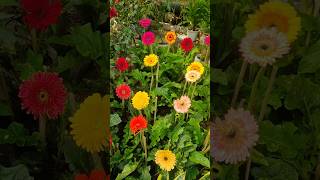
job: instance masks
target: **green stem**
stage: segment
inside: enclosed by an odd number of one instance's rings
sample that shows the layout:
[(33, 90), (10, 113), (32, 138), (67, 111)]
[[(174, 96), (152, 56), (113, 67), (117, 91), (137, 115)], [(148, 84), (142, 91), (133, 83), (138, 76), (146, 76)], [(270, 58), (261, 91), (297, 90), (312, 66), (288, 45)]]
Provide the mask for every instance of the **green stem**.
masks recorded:
[[(159, 61), (157, 65), (156, 80), (156, 90), (158, 88), (159, 74), (159, 69), (160, 65)], [(156, 93), (155, 96), (155, 105), (154, 118), (154, 122), (155, 124), (157, 113), (157, 100), (158, 98)]]
[(185, 82), (182, 95), (184, 95), (185, 90), (187, 85), (187, 81), (185, 81)]
[(251, 92), (249, 100), (248, 107), (249, 111), (252, 111), (253, 105), (255, 101), (257, 91), (258, 87), (259, 81), (261, 77), (264, 73), (265, 71), (265, 67), (261, 66), (255, 78), (254, 83), (253, 83)]
[(151, 69), (151, 80), (150, 85), (149, 93), (150, 95), (151, 91), (154, 79), (153, 68), (152, 66)]
[(248, 63), (245, 61), (243, 61), (239, 75), (237, 80), (235, 89), (232, 100), (231, 105), (231, 107), (234, 107), (239, 93), (240, 89), (242, 85), (243, 80), (247, 67)]
[(147, 166), (147, 147), (146, 138), (144, 134), (144, 131), (141, 131), (141, 143), (143, 147), (144, 150), (145, 162)]
[[(205, 58), (205, 62), (206, 62), (210, 61), (208, 60), (210, 49), (210, 45), (207, 49), (206, 55)], [(210, 58), (209, 57), (209, 59), (210, 59)]]
[(39, 122), (39, 128), (40, 138), (44, 146), (46, 143), (46, 118), (44, 117), (40, 117)]
[(37, 34), (37, 33), (35, 29), (32, 29), (31, 31), (31, 35), (32, 47), (35, 53), (36, 52), (38, 51)]
[(152, 55), (153, 53), (153, 47), (154, 46), (150, 45), (150, 51)]
[(192, 91), (190, 100), (192, 101), (193, 97), (197, 84), (197, 82), (194, 83), (193, 91)]
[(125, 102), (126, 101), (122, 100), (122, 110), (124, 110), (125, 106)]
[(171, 179), (169, 177), (169, 171), (167, 171), (167, 180)]
[(262, 121), (264, 117), (267, 105), (267, 101), (269, 100), (269, 97), (271, 93), (274, 82), (277, 74), (278, 68), (278, 66), (274, 65), (272, 69), (271, 75), (268, 85), (264, 98), (262, 102), (262, 104), (259, 117), (258, 120), (258, 121)]
[(245, 180), (248, 180), (249, 179), (251, 164), (251, 159), (250, 156), (247, 162), (246, 167)]
[(94, 163), (95, 169), (104, 169), (102, 163), (101, 159), (98, 153), (92, 153), (91, 156), (92, 154), (92, 158)]

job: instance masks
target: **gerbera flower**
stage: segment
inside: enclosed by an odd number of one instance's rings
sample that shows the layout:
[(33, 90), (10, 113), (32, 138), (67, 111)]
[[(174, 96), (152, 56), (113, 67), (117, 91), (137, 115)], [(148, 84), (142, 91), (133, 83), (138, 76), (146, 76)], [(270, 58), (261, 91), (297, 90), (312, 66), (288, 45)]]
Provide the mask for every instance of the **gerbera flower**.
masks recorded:
[(204, 40), (204, 44), (208, 46), (210, 45), (210, 36), (209, 35), (205, 37)]
[(177, 38), (176, 33), (171, 31), (169, 32), (167, 32), (165, 36), (165, 41), (170, 45), (174, 43), (175, 43), (175, 42)]
[(72, 129), (70, 133), (75, 141), (77, 145), (83, 148), (89, 152), (93, 153), (101, 151), (107, 144), (108, 137), (106, 129), (108, 128), (108, 124), (107, 124), (109, 112), (109, 99), (106, 95), (102, 98), (97, 92), (91, 96), (87, 97), (81, 105), (80, 103), (80, 108), (76, 112), (73, 117), (70, 118), (71, 124), (71, 129)]
[(187, 82), (193, 82), (191, 83), (198, 81), (196, 80), (200, 79), (201, 74), (197, 71), (195, 70), (190, 70), (192, 71), (187, 71), (186, 75), (185, 73), (185, 78)]
[(134, 117), (133, 117), (130, 122), (130, 128), (131, 132), (135, 135), (142, 130), (147, 128), (148, 123), (146, 119), (141, 115), (138, 116)]
[(248, 33), (242, 40), (240, 46), (240, 50), (245, 60), (251, 63), (257, 63), (262, 66), (266, 66), (267, 64), (271, 64), (275, 62), (276, 58), (280, 58), (289, 52), (289, 44), (286, 36), (282, 33), (277, 31), (275, 28), (267, 29), (264, 28), (258, 31)]
[(166, 171), (170, 171), (175, 168), (176, 162), (176, 157), (174, 153), (172, 151), (168, 150), (158, 150), (155, 154), (155, 160), (156, 164), (160, 166), (161, 169)]
[(178, 99), (174, 100), (174, 109), (179, 113), (187, 113), (189, 109), (191, 106), (191, 101), (189, 97), (187, 96), (181, 96), (180, 99)]
[(77, 174), (74, 179), (77, 180), (104, 180), (108, 179), (108, 177), (105, 172), (104, 170), (92, 170), (89, 177), (85, 174)]
[(158, 56), (154, 54), (150, 54), (150, 55), (145, 56), (144, 61), (144, 65), (147, 66), (151, 67), (155, 66), (158, 62)]
[(41, 31), (46, 30), (49, 25), (56, 24), (61, 13), (62, 7), (60, 0), (21, 0), (21, 6), (25, 14), (23, 17), (23, 19), (27, 25), (31, 28)]
[(193, 47), (193, 43), (191, 38), (187, 37), (188, 38), (184, 38), (181, 42), (181, 48), (186, 52), (187, 52), (191, 51)]
[(20, 86), (19, 96), (22, 102), (22, 109), (26, 109), (27, 113), (32, 113), (35, 119), (43, 118), (46, 117), (54, 119), (63, 113), (64, 109), (65, 102), (67, 97), (67, 93), (65, 88), (63, 84), (63, 80), (59, 77), (57, 73), (43, 72), (39, 72), (32, 75), (30, 79), (24, 81)]
[(131, 91), (130, 87), (126, 84), (122, 84), (122, 85), (117, 86), (116, 90), (116, 94), (121, 100), (125, 100), (129, 99), (131, 92)]
[(151, 25), (151, 19), (147, 18), (144, 18), (140, 20), (139, 21), (140, 26), (146, 29), (147, 28)]
[(196, 62), (192, 62), (187, 68), (187, 72), (188, 71), (194, 70), (199, 72), (201, 76), (204, 72), (204, 67), (203, 66), (200, 62), (194, 61)]
[(111, 7), (109, 13), (110, 20), (111, 19), (114, 17), (118, 16), (118, 15), (117, 11), (115, 7)]
[(213, 124), (212, 137), (213, 141), (211, 141), (211, 153), (216, 161), (225, 161), (223, 162), (234, 164), (238, 162), (246, 160), (249, 155), (249, 151), (256, 143), (258, 139), (258, 127), (253, 115), (241, 108), (236, 110), (231, 108), (225, 116), (224, 115), (225, 120), (221, 121), (218, 117)]
[(76, 174), (74, 178), (74, 180), (89, 180), (89, 177), (85, 174)]
[(149, 102), (149, 97), (147, 93), (143, 91), (138, 91), (134, 96), (132, 99), (132, 104), (135, 109), (139, 110), (143, 109), (148, 106)]
[(258, 30), (262, 28), (265, 28), (276, 27), (278, 31), (285, 33), (287, 37), (289, 42), (293, 42), (297, 37), (299, 31), (301, 27), (301, 21), (293, 7), (287, 3), (278, 1), (271, 1), (263, 4), (259, 7), (259, 11), (258, 9), (255, 14), (251, 15), (249, 15), (249, 18), (245, 25), (247, 32), (257, 31)]
[(119, 71), (122, 72), (126, 71), (128, 69), (129, 65), (128, 61), (125, 59), (127, 58), (121, 57), (116, 61), (116, 66)]
[(155, 41), (155, 36), (153, 32), (147, 31), (149, 32), (145, 32), (142, 36), (142, 43), (147, 46), (152, 45)]

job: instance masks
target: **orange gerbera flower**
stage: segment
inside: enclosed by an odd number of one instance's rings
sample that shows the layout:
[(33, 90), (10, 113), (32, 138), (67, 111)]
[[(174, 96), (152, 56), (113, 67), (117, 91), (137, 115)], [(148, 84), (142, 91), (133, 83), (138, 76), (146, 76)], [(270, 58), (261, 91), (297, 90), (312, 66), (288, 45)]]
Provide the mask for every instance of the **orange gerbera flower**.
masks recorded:
[(171, 44), (175, 43), (177, 37), (175, 32), (169, 31), (171, 32), (167, 32), (165, 36), (165, 39), (167, 43), (171, 45)]
[(147, 124), (148, 124), (147, 120), (141, 115), (135, 117), (133, 117), (130, 122), (130, 128), (131, 132), (135, 135), (142, 130), (147, 128)]

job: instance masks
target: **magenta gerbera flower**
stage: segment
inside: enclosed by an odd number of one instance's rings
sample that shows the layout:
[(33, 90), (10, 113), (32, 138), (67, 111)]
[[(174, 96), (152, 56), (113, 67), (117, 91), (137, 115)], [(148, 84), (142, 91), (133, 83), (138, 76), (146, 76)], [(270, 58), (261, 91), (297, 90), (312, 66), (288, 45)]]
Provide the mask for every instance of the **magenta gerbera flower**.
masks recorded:
[(142, 40), (143, 44), (147, 46), (152, 45), (155, 41), (155, 34), (153, 32), (147, 31), (149, 32), (145, 32), (142, 36)]

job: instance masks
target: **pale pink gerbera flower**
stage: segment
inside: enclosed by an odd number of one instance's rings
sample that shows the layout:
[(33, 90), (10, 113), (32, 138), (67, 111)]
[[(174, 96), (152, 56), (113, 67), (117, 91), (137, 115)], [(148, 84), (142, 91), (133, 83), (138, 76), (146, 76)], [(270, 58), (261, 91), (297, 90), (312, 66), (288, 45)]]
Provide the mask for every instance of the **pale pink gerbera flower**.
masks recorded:
[(191, 101), (189, 97), (184, 95), (185, 96), (181, 96), (180, 99), (174, 100), (174, 109), (179, 113), (187, 113), (189, 109), (191, 106)]
[(22, 102), (22, 108), (27, 110), (28, 113), (32, 113), (35, 119), (43, 118), (46, 117), (55, 119), (61, 114), (63, 113), (67, 94), (66, 90), (63, 84), (63, 80), (55, 73), (45, 72), (39, 72), (32, 75), (30, 79), (24, 81), (20, 86), (19, 96)]
[(256, 143), (258, 139), (258, 127), (253, 115), (251, 115), (249, 111), (245, 111), (245, 110), (241, 108), (236, 110), (231, 108), (224, 117), (225, 118), (222, 122), (218, 117), (214, 122), (211, 129), (212, 130), (211, 147), (211, 154), (216, 161), (222, 161), (233, 164), (246, 160), (249, 155), (249, 151)]
[(285, 34), (276, 30), (275, 28), (264, 28), (260, 30), (248, 33), (242, 40), (240, 46), (240, 50), (245, 60), (252, 64), (253, 63), (257, 63), (261, 66), (265, 66), (268, 64), (273, 64), (277, 58), (281, 58), (282, 57), (289, 52), (289, 43), (287, 38)]

